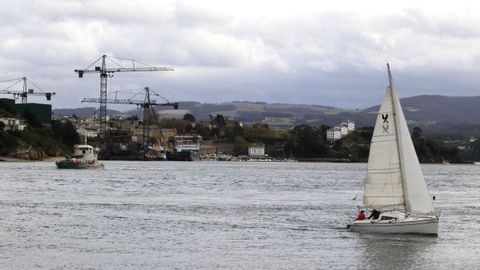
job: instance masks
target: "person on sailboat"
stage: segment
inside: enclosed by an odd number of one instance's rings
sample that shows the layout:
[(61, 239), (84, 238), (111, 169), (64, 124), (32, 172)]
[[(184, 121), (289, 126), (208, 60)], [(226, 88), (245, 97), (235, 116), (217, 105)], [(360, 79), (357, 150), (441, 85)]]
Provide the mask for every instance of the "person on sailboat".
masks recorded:
[(367, 218), (369, 219), (373, 219), (375, 220), (379, 218), (381, 212), (375, 209), (373, 209), (369, 217)]
[(365, 216), (366, 218), (364, 210), (361, 210), (358, 215), (357, 218), (357, 220), (365, 220)]

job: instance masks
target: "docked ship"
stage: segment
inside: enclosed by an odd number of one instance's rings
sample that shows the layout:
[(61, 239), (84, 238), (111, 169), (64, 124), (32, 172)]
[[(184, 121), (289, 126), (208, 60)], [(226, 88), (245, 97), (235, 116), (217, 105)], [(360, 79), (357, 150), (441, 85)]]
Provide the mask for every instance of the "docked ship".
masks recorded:
[(198, 135), (179, 135), (174, 137), (174, 146), (173, 150), (167, 151), (166, 156), (167, 160), (174, 161), (194, 161), (200, 159), (200, 151), (201, 147), (202, 137)]
[(88, 145), (85, 140), (85, 144), (79, 145), (75, 145), (74, 155), (70, 156), (66, 156), (65, 159), (55, 161), (55, 163), (58, 169), (103, 169), (104, 167), (103, 163), (98, 163), (97, 158), (97, 152), (92, 145)]

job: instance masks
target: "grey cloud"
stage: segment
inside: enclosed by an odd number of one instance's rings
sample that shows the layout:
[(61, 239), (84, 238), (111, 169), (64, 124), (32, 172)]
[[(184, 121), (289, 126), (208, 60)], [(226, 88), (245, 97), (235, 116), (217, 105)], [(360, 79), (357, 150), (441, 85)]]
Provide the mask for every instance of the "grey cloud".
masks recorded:
[[(475, 81), (478, 71), (480, 38), (477, 18), (467, 13), (453, 13), (440, 17), (430, 14), (428, 10), (407, 9), (388, 14), (365, 16), (360, 13), (332, 11), (307, 14), (301, 17), (251, 19), (217, 12), (212, 7), (194, 8), (185, 1), (45, 1), (6, 1), (0, 13), (0, 30), (4, 36), (0, 44), (0, 79), (26, 75), (46, 89), (55, 90), (58, 94), (54, 99), (54, 107), (79, 107), (82, 97), (98, 95), (98, 76), (94, 75), (79, 80), (73, 70), (86, 67), (103, 53), (128, 58), (134, 58), (151, 64), (173, 66), (178, 70), (171, 74), (144, 73), (140, 74), (118, 74), (109, 81), (109, 88), (120, 89), (149, 86), (165, 92), (171, 100), (197, 100), (207, 102), (246, 100), (318, 104), (352, 108), (365, 107), (378, 103), (386, 85), (385, 62), (390, 60), (402, 96), (422, 94), (475, 95)], [(28, 16), (22, 11), (28, 7), (35, 11)]]

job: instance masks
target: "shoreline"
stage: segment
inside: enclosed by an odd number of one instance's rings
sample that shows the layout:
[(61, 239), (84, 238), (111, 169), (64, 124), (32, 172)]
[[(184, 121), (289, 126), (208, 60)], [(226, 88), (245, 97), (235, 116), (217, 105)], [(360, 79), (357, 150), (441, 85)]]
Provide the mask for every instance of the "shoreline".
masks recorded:
[(0, 156), (0, 162), (54, 162), (59, 159), (64, 158), (62, 157), (49, 157), (42, 160), (34, 160), (24, 159), (7, 156)]

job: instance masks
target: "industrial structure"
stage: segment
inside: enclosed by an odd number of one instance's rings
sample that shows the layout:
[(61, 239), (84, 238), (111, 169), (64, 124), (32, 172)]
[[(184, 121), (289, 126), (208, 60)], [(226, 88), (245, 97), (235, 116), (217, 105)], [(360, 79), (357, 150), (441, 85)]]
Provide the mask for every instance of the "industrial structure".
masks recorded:
[[(143, 133), (142, 146), (145, 159), (148, 149), (148, 144), (150, 136), (150, 128), (151, 116), (153, 116), (153, 119), (156, 123), (160, 131), (160, 136), (163, 136), (158, 118), (154, 106), (170, 106), (174, 109), (178, 109), (178, 103), (169, 101), (162, 97), (157, 93), (149, 88), (150, 87), (145, 87), (142, 91), (144, 96), (144, 100), (136, 99), (135, 98), (139, 93), (135, 94), (132, 98), (117, 98), (117, 96), (103, 100), (107, 104), (116, 104), (137, 105), (137, 107), (143, 110)], [(81, 102), (94, 103), (100, 103), (103, 101), (99, 98), (84, 98)], [(150, 98), (151, 95), (158, 96), (168, 102), (164, 103), (158, 103)], [(105, 140), (105, 147), (107, 144)], [(120, 91), (114, 91), (117, 93)], [(105, 139), (106, 141), (107, 137), (106, 135)], [(166, 138), (160, 138), (163, 140)], [(154, 93), (152, 95), (151, 91)], [(107, 134), (105, 130), (105, 135)]]
[[(48, 102), (50, 101), (52, 96), (56, 94), (55, 92), (44, 92), (30, 80), (25, 77), (20, 78), (12, 79), (0, 81), (0, 83), (5, 83), (9, 85), (0, 89), (0, 94), (9, 95), (13, 95), (14, 99), (21, 97), (22, 104), (27, 103), (27, 96), (45, 96)], [(33, 88), (28, 88), (28, 82), (36, 87), (40, 92), (35, 92)]]
[[(106, 143), (107, 121), (106, 119), (107, 115), (107, 103), (109, 103), (107, 97), (107, 77), (113, 77), (114, 72), (135, 72), (158, 71), (173, 71), (173, 68), (167, 67), (162, 67), (150, 66), (132, 59), (124, 59), (103, 55), (85, 69), (77, 69), (74, 71), (78, 73), (79, 78), (83, 78), (83, 75), (87, 73), (100, 73), (100, 97), (97, 102), (100, 103), (99, 114), (100, 129), (99, 132), (102, 150), (106, 152)], [(130, 66), (127, 67), (120, 64), (114, 59), (121, 60), (128, 60)], [(107, 60), (112, 64), (116, 67), (107, 67)]]
[[(46, 92), (42, 90), (33, 82), (25, 77), (5, 80), (0, 81), (0, 95), (9, 95), (13, 96), (13, 99), (9, 98), (0, 98), (0, 103), (7, 108), (14, 114), (22, 115), (28, 112), (41, 124), (50, 126), (51, 122), (52, 111), (51, 104), (31, 103), (26, 102), (29, 96), (45, 96), (46, 100), (50, 101), (52, 96), (56, 94), (55, 92)], [(16, 103), (17, 98), (21, 98), (21, 103)]]

